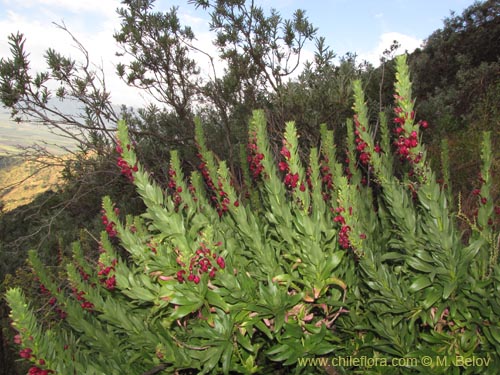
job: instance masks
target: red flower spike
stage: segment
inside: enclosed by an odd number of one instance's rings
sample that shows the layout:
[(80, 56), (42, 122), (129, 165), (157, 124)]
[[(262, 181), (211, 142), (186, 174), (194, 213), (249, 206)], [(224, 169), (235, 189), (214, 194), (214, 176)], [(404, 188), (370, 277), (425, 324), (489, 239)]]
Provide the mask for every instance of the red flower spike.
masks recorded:
[(345, 224), (345, 218), (344, 220), (343, 216), (339, 215), (337, 216), (333, 219), (335, 223), (336, 222), (341, 223), (341, 224)]
[(289, 167), (288, 168), (288, 164), (285, 162), (279, 162), (278, 167), (279, 165), (279, 170), (285, 172), (287, 172)]
[(19, 354), (21, 358), (28, 359), (32, 357), (32, 349), (30, 348), (24, 348), (19, 351)]
[(105, 284), (107, 289), (110, 290), (114, 290), (116, 286), (116, 280), (115, 275), (114, 275), (107, 279), (106, 278)]
[(295, 174), (288, 173), (285, 177), (284, 182), (287, 187), (291, 189), (293, 189), (297, 187), (299, 177), (298, 173), (293, 173)]
[(185, 281), (184, 279), (184, 275), (186, 272), (185, 270), (181, 270), (177, 272), (177, 280), (181, 283)]
[(350, 229), (350, 227), (345, 225), (340, 229), (338, 240), (341, 247), (345, 249), (348, 249), (350, 245), (348, 236)]
[(224, 269), (225, 267), (225, 260), (221, 257), (219, 256), (217, 259), (217, 263), (219, 267), (219, 268)]
[(288, 160), (290, 160), (291, 156), (290, 152), (286, 146), (287, 145), (283, 145), (281, 150), (280, 153), (283, 156)]

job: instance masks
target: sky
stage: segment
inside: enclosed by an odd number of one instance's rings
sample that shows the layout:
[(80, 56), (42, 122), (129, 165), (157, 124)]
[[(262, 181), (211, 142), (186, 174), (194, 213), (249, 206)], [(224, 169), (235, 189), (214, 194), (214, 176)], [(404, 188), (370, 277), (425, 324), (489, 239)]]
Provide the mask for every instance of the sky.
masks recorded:
[[(460, 15), (463, 10), (473, 4), (474, 0), (254, 0), (266, 10), (274, 7), (283, 17), (288, 18), (299, 8), (305, 10), (310, 22), (318, 29), (317, 36), (324, 36), (327, 43), (339, 57), (348, 52), (356, 53), (360, 61), (364, 59), (376, 65), (382, 53), (396, 39), (401, 45), (400, 53), (406, 50), (410, 52), (419, 47), (432, 32), (442, 27), (444, 19), (450, 16), (451, 10)], [(113, 34), (120, 29), (120, 20), (115, 10), (121, 5), (119, 0), (0, 0), (0, 58), (8, 58), (10, 54), (7, 36), (18, 31), (26, 36), (26, 49), (30, 55), (31, 66), (35, 70), (44, 70), (44, 52), (50, 47), (79, 61), (83, 60), (70, 36), (58, 28), (54, 23), (64, 24), (88, 51), (93, 64), (104, 71), (107, 89), (111, 92), (113, 104), (137, 107), (145, 106), (150, 99), (125, 85), (115, 74), (116, 54), (120, 50), (113, 38)], [(179, 6), (180, 22), (191, 26), (197, 38), (197, 45), (213, 55), (216, 51), (211, 43), (212, 37), (208, 25), (208, 15), (201, 10), (197, 10), (185, 0), (156, 0), (156, 10), (165, 11), (174, 6)], [(313, 59), (314, 45), (310, 44), (303, 55), (307, 59)], [(204, 62), (200, 61), (202, 71)]]

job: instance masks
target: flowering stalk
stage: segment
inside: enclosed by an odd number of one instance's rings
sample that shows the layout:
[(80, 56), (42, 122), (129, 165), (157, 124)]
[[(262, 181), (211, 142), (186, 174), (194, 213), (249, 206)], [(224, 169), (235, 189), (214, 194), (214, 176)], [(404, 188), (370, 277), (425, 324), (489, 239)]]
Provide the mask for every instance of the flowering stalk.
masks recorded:
[(394, 111), (395, 115), (394, 122), (396, 124), (395, 133), (397, 138), (394, 142), (397, 149), (397, 154), (402, 161), (407, 161), (410, 165), (419, 183), (422, 184), (428, 183), (432, 177), (430, 169), (426, 161), (426, 152), (420, 140), (420, 128), (425, 129), (429, 126), (426, 121), (415, 122), (414, 100), (412, 98), (411, 84), (408, 66), (406, 60), (406, 55), (401, 55), (396, 60), (396, 79), (395, 88), (396, 94), (394, 95), (395, 103)]
[(132, 182), (134, 181), (134, 175), (138, 170), (138, 162), (132, 147), (126, 128), (125, 122), (122, 120), (117, 123), (117, 143), (116, 150), (119, 155), (117, 163), (121, 170), (121, 173), (125, 176)]
[(252, 206), (256, 209), (261, 207), (261, 202), (259, 198), (258, 191), (252, 188), (253, 184), (250, 175), (250, 157), (249, 159), (250, 154), (247, 152), (247, 148), (244, 144), (240, 144), (240, 150), (239, 154), (240, 158), (240, 164), (242, 172), (244, 188), (242, 196), (246, 199), (250, 199)]
[(333, 131), (327, 129), (325, 123), (320, 127), (321, 141), (321, 154), (322, 158), (321, 165), (321, 171), (323, 187), (323, 197), (325, 201), (329, 201), (330, 205), (334, 208), (338, 207), (337, 196), (336, 192), (338, 191), (337, 187), (339, 186), (339, 179), (343, 174), (343, 167), (337, 160), (336, 146), (334, 140)]
[(51, 342), (55, 336), (53, 331), (49, 329), (44, 332), (36, 325), (36, 318), (26, 302), (24, 296), (20, 290), (16, 289), (11, 289), (6, 294), (6, 298), (12, 310), (10, 317), (12, 320), (12, 326), (17, 332), (14, 338), (14, 343), (20, 347), (19, 354), (20, 357), (34, 364), (29, 370), (29, 374), (38, 375), (56, 374), (50, 368), (56, 364), (54, 356), (54, 353), (47, 353), (53, 344), (58, 349), (62, 349), (62, 343)]
[(201, 122), (198, 118), (195, 122), (195, 137), (198, 150), (198, 157), (201, 161), (198, 167), (200, 172), (202, 175), (205, 182), (206, 189), (211, 203), (215, 208), (219, 217), (221, 217), (227, 210), (228, 200), (224, 191), (220, 189), (220, 181), (217, 180), (217, 163), (212, 152), (207, 148)]
[(287, 122), (282, 147), (280, 153), (282, 157), (282, 160), (279, 164), (279, 168), (284, 174), (284, 183), (286, 188), (292, 193), (294, 200), (303, 210), (308, 211), (309, 209), (310, 199), (309, 192), (307, 191), (307, 183), (305, 173), (298, 152), (298, 138), (295, 126), (293, 122)]

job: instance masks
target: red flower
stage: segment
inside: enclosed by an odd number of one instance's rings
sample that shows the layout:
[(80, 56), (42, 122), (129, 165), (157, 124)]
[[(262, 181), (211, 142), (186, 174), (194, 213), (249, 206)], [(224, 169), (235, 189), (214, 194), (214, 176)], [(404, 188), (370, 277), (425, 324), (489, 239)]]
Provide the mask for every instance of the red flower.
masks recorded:
[(279, 162), (279, 170), (282, 171), (288, 171), (288, 167), (289, 168), (287, 163), (285, 162)]
[(82, 303), (81, 302), (81, 307), (84, 309), (90, 310), (95, 306), (90, 302), (86, 301)]
[(177, 279), (180, 283), (184, 282), (184, 274), (187, 272), (184, 270), (179, 270), (177, 273)]
[(107, 289), (110, 290), (114, 290), (114, 289), (116, 286), (116, 280), (115, 275), (114, 275), (107, 279), (106, 278), (105, 284)]
[(22, 343), (22, 339), (20, 335), (18, 334), (17, 333), (14, 337), (14, 343), (18, 345), (21, 345)]
[(345, 220), (343, 216), (339, 215), (337, 215), (333, 220), (335, 221), (333, 222), (339, 222), (337, 223), (345, 224)]
[(357, 150), (361, 152), (362, 151), (367, 147), (367, 144), (365, 142), (361, 141), (360, 141), (356, 148), (357, 148)]
[(32, 349), (30, 348), (25, 348), (20, 350), (19, 354), (21, 358), (27, 359), (31, 358), (32, 354)]
[(350, 245), (348, 236), (350, 231), (350, 227), (345, 225), (343, 225), (339, 233), (339, 237), (338, 240), (341, 247), (345, 249), (348, 249)]
[(220, 268), (223, 269), (225, 268), (225, 260), (221, 257), (219, 256), (216, 261)]
[(122, 148), (120, 143), (118, 142), (116, 146), (116, 151), (118, 154), (122, 154), (123, 152), (123, 148)]
[(295, 174), (288, 173), (285, 177), (284, 182), (287, 187), (293, 189), (297, 186), (299, 177), (298, 173), (293, 173)]
[(360, 160), (362, 164), (367, 165), (370, 159), (370, 154), (366, 153), (367, 152), (362, 152), (359, 157)]
[(281, 150), (280, 153), (282, 155), (288, 160), (290, 160), (291, 156), (290, 152), (286, 146), (284, 145), (283, 145)]
[(212, 280), (214, 278), (216, 274), (216, 270), (218, 270), (214, 267), (213, 267), (210, 272), (209, 275), (209, 276)]
[(51, 370), (43, 370), (37, 367), (31, 367), (29, 370), (28, 375), (45, 375), (52, 374), (55, 373)]

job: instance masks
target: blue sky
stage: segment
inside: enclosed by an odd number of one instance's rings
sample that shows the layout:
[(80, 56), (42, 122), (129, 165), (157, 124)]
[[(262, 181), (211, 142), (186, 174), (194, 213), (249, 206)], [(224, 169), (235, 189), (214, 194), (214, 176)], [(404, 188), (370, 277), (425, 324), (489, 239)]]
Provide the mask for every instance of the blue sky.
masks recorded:
[[(395, 38), (402, 44), (402, 52), (406, 49), (411, 51), (422, 44), (425, 38), (443, 25), (443, 19), (449, 16), (451, 10), (460, 14), (464, 9), (473, 4), (474, 0), (293, 0), (256, 0), (264, 9), (275, 8), (285, 17), (290, 17), (294, 10), (298, 8), (305, 9), (310, 21), (318, 28), (318, 35), (326, 37), (326, 42), (340, 56), (348, 52), (354, 52), (361, 58), (376, 64), (384, 48), (385, 50)], [(115, 52), (119, 51), (112, 37), (113, 32), (119, 29), (119, 19), (115, 11), (121, 4), (117, 0), (0, 0), (0, 57), (8, 57), (7, 34), (20, 30), (28, 38), (26, 43), (34, 69), (43, 69), (43, 53), (48, 47), (52, 47), (77, 59), (81, 58), (70, 37), (55, 27), (52, 22), (64, 22), (75, 36), (88, 50), (92, 61), (104, 70), (106, 77), (106, 83), (115, 103), (139, 106), (143, 105), (149, 100), (123, 84), (114, 74)], [(190, 24), (198, 38), (198, 45), (211, 53), (216, 53), (210, 43), (211, 35), (208, 29), (208, 17), (200, 10), (196, 10), (185, 1), (174, 1), (158, 0), (156, 4), (159, 10), (165, 10), (174, 5), (180, 5), (179, 13), (181, 21)], [(303, 56), (311, 58), (314, 48), (311, 44)]]

